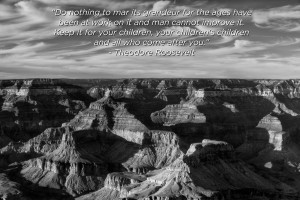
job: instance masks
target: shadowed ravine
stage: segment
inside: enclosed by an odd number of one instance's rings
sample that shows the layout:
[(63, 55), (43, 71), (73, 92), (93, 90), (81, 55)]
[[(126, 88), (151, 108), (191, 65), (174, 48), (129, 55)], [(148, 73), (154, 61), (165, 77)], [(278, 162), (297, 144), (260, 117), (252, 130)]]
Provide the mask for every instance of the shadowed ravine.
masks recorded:
[(115, 200), (119, 199), (154, 200), (232, 200), (242, 199), (249, 200), (300, 199), (300, 116), (300, 80), (238, 80), (194, 79), (133, 79), (111, 80), (73, 80), (35, 79), (33, 80), (5, 80), (0, 83), (1, 106), (0, 117), (0, 198), (7, 199), (33, 200), (37, 199), (52, 200), (68, 199), (87, 200)]

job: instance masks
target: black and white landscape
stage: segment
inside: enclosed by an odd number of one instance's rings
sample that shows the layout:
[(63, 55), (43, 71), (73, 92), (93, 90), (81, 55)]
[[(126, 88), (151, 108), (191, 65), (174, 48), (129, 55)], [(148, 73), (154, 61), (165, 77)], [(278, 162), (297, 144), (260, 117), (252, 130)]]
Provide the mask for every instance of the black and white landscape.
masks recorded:
[[(9, 200), (300, 200), (300, 0), (77, 0), (0, 0), (0, 199)], [(193, 10), (200, 15), (187, 15)], [(115, 26), (115, 20), (125, 24)], [(89, 20), (90, 25), (81, 23)], [(209, 10), (214, 14), (206, 15)]]
[(278, 199), (299, 199), (300, 185), (299, 165), (300, 161), (300, 132), (300, 80), (180, 79), (144, 79), (88, 80), (29, 79), (25, 80), (1, 80), (1, 104), (0, 121), (1, 125), (0, 148), (0, 194), (3, 199), (43, 199), (47, 200), (66, 199), (90, 200), (145, 199), (172, 199), (176, 200), (193, 199), (229, 199), (269, 200)]

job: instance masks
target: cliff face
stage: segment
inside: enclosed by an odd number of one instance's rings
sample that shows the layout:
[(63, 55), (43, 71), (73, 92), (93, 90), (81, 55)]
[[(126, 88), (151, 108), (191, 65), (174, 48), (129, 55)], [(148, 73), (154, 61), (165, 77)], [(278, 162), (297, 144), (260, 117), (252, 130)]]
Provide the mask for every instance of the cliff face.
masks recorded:
[(192, 144), (187, 154), (180, 157), (169, 166), (159, 171), (148, 176), (146, 180), (132, 186), (125, 186), (121, 193), (121, 197), (132, 198), (153, 198), (164, 199), (168, 197), (173, 198), (180, 197), (188, 199), (218, 198), (221, 199), (227, 195), (225, 191), (235, 188), (237, 194), (239, 189), (244, 188), (258, 190), (273, 190), (273, 185), (250, 170), (242, 163), (238, 162), (232, 155), (233, 149), (228, 143), (205, 140), (201, 143), (197, 144)]
[(163, 123), (164, 126), (168, 126), (173, 125), (185, 123), (196, 123), (200, 124), (206, 122), (206, 118), (204, 114), (199, 112), (196, 106), (194, 105), (186, 104), (182, 103), (184, 104), (171, 105), (167, 105), (163, 110), (155, 112), (151, 114), (151, 118), (154, 123)]
[[(94, 193), (83, 196), (77, 199), (99, 199), (102, 197), (107, 197), (107, 199), (115, 199), (117, 195), (119, 198), (146, 199), (201, 199), (210, 198), (214, 199), (231, 198), (230, 195), (240, 196), (247, 195), (238, 190), (244, 189), (260, 191), (274, 192), (275, 190), (272, 183), (261, 177), (253, 172), (243, 163), (235, 158), (233, 154), (234, 148), (225, 142), (207, 140), (203, 140), (203, 143), (192, 144), (187, 153), (183, 154), (169, 165), (158, 170), (148, 173), (144, 176), (133, 173), (114, 173), (107, 176), (104, 187), (100, 190)], [(235, 190), (234, 194), (230, 194), (229, 190)]]
[[(107, 167), (103, 161), (95, 156), (96, 154), (100, 154), (105, 150), (104, 145), (98, 147), (94, 144), (97, 137), (94, 133), (70, 132), (72, 133), (65, 133), (62, 138), (59, 147), (52, 152), (43, 156), (26, 162), (21, 173), (24, 178), (42, 187), (48, 187), (56, 189), (60, 189), (65, 188), (72, 195), (79, 195), (86, 192), (86, 191), (95, 190), (103, 186), (104, 176)], [(87, 144), (94, 147), (93, 149), (88, 148), (84, 148)], [(82, 134), (84, 134), (84, 139), (82, 138)]]
[[(3, 171), (4, 187), (0, 188), (1, 195), (17, 195), (17, 198), (34, 198), (35, 194), (44, 199), (49, 199), (46, 194), (53, 193), (57, 199), (135, 199), (258, 199), (263, 197), (267, 199), (299, 199), (300, 176), (299, 172), (300, 160), (299, 135), (300, 127), (300, 80), (188, 80), (169, 79), (165, 80), (145, 79), (101, 80), (62, 80), (40, 79), (38, 80), (9, 80), (0, 82), (1, 107), (0, 116), (0, 166)], [(5, 182), (12, 189), (10, 194)]]
[(87, 104), (91, 99), (86, 93), (85, 89), (74, 85), (69, 85), (60, 80), (42, 79), (37, 80), (24, 80), (2, 81), (0, 87), (0, 93), (2, 96), (0, 116), (1, 128), (5, 135), (13, 141), (25, 141), (37, 135), (42, 132), (47, 128), (52, 127), (59, 127), (64, 122), (71, 119), (81, 110), (85, 109)]
[(20, 184), (17, 183), (12, 181), (3, 173), (1, 173), (0, 176), (0, 197), (1, 199), (14, 200), (29, 200), (25, 196), (20, 189)]

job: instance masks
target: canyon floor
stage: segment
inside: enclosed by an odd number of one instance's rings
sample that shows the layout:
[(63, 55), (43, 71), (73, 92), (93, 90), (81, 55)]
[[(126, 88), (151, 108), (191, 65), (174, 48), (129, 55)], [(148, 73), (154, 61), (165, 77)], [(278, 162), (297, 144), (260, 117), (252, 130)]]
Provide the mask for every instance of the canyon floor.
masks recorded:
[(177, 79), (93, 79), (89, 80), (57, 79), (28, 79), (24, 80), (0, 80), (0, 198), (8, 200), (167, 200), (300, 200), (300, 80)]

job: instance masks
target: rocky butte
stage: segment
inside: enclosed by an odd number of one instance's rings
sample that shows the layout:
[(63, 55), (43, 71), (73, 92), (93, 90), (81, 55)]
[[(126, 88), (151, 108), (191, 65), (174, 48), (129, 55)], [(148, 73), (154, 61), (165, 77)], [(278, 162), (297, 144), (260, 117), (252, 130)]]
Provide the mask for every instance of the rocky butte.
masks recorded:
[(0, 171), (0, 195), (1, 199), (32, 200), (123, 200), (241, 200), (300, 200), (300, 80), (249, 80), (207, 79), (118, 79), (114, 80), (96, 79), (87, 80), (55, 79), (30, 79), (25, 80), (0, 80)]

